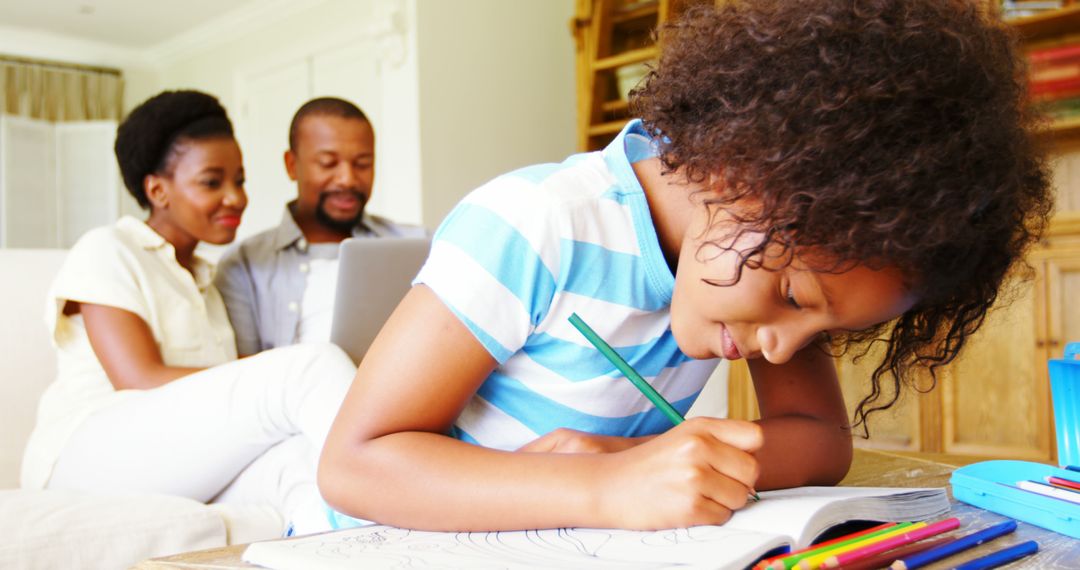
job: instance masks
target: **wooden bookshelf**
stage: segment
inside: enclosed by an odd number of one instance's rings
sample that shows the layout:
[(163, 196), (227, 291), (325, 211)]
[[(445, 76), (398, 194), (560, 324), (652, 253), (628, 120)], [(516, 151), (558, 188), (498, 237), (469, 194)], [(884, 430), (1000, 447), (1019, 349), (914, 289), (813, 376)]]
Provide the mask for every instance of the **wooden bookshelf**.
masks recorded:
[(1048, 41), (1053, 41), (1064, 36), (1073, 35), (1080, 33), (1080, 4), (1072, 4), (1059, 10), (1017, 19), (1008, 20), (1009, 24), (1018, 30), (1024, 41), (1028, 43)]
[(1049, 137), (1052, 141), (1057, 142), (1080, 138), (1080, 116), (1052, 121), (1045, 135)]
[(571, 24), (575, 36), (577, 52), (578, 128), (578, 147), (582, 150), (595, 150), (603, 147), (615, 136), (629, 117), (629, 112), (625, 94), (619, 85), (618, 75), (621, 69), (657, 59), (658, 51), (652, 40), (652, 31), (668, 16), (669, 0), (577, 0), (575, 17)]

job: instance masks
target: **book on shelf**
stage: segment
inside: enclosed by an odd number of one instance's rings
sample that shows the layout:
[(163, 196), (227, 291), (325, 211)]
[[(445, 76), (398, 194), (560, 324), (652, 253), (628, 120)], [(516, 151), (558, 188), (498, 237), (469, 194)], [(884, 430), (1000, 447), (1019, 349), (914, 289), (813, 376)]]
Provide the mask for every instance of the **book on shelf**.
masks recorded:
[(1070, 97), (1080, 92), (1080, 75), (1071, 77), (1046, 81), (1031, 81), (1029, 84), (1029, 92), (1033, 100), (1050, 100)]
[(1075, 78), (1080, 76), (1080, 60), (1064, 64), (1049, 66), (1045, 66), (1031, 69), (1030, 80), (1033, 83), (1052, 81)]
[(1003, 18), (1008, 20), (1034, 16), (1061, 9), (1066, 4), (1061, 0), (1003, 0), (1001, 4)]
[(1080, 60), (1080, 43), (1069, 43), (1067, 44), (1057, 45), (1048, 47), (1029, 50), (1026, 55), (1029, 62), (1034, 69), (1070, 61), (1075, 62)]
[(1080, 94), (1073, 98), (1043, 103), (1038, 106), (1039, 111), (1054, 121), (1060, 121), (1074, 118), (1080, 116)]
[(427, 532), (377, 525), (251, 544), (244, 552), (243, 561), (274, 569), (299, 568), (322, 570), (354, 568), (427, 567), (460, 568), (606, 568), (626, 566), (667, 568), (674, 565), (708, 568), (744, 568), (766, 556), (808, 546), (829, 529), (850, 521), (891, 522), (923, 520), (945, 514), (951, 508), (944, 489), (861, 488), (857, 487), (806, 487), (760, 493), (761, 499), (736, 512), (727, 524), (655, 531), (638, 531), (580, 528), (492, 532)]

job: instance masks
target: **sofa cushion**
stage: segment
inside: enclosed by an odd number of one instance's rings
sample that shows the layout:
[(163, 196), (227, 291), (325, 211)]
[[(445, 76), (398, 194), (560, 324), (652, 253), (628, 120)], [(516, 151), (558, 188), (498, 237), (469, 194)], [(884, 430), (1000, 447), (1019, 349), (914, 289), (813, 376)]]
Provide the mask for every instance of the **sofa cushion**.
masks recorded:
[(45, 388), (55, 379), (56, 358), (44, 320), (47, 292), (50, 284), (67, 254), (66, 250), (35, 249), (31, 250), (0, 249), (0, 274), (6, 277), (0, 280), (0, 348), (0, 417), (4, 418), (4, 429), (0, 431), (0, 488), (18, 487), (21, 460), (26, 442), (34, 426), (38, 401)]
[(120, 569), (129, 567), (144, 559), (190, 551), (225, 546), (227, 542), (226, 524), (218, 513), (199, 502), (180, 497), (160, 495), (101, 495), (70, 491), (2, 490), (0, 494), (0, 551), (0, 568), (41, 569), (71, 568)]

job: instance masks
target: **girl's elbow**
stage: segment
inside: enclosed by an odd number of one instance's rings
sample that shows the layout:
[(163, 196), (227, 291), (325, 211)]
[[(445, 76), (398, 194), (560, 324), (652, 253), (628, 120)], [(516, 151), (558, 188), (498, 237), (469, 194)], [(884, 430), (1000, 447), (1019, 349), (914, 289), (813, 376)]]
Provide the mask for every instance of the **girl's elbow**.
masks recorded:
[(828, 461), (823, 465), (817, 481), (812, 484), (831, 486), (839, 484), (847, 475), (850, 469), (853, 458), (853, 446), (850, 438), (844, 437), (837, 440), (830, 448), (828, 454)]
[(328, 441), (321, 454), (317, 471), (317, 483), (319, 491), (328, 504), (336, 509), (340, 508), (342, 501), (345, 496), (346, 486), (342, 483), (348, 480), (347, 465), (339, 451)]

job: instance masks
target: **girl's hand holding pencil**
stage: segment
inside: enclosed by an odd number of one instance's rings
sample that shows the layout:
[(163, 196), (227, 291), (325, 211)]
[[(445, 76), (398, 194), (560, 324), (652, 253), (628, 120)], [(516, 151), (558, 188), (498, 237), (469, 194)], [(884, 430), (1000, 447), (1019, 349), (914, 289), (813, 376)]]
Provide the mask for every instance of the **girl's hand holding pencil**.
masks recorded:
[(758, 463), (752, 453), (762, 445), (762, 430), (757, 424), (744, 421), (700, 417), (689, 419), (665, 433), (627, 450), (599, 456), (601, 475), (595, 481), (600, 510), (618, 527), (637, 529), (677, 528), (726, 522), (734, 511), (746, 505), (758, 476)]
[[(646, 464), (659, 456), (661, 463), (647, 468), (641, 481), (634, 484), (650, 489), (650, 473), (668, 473), (669, 479), (664, 482), (674, 494), (671, 498), (677, 509), (670, 514), (690, 518), (671, 520), (675, 527), (723, 523), (730, 517), (732, 511), (742, 507), (750, 500), (759, 500), (754, 487), (758, 474), (758, 463), (752, 452), (762, 447), (763, 435), (760, 425), (752, 422), (711, 418), (698, 418), (688, 421), (577, 314), (573, 313), (569, 318), (570, 323), (654, 405), (673, 423), (673, 429), (636, 448), (626, 450), (620, 458), (632, 464), (635, 457), (645, 454)], [(647, 523), (645, 527), (633, 526), (629, 528), (661, 528)], [(618, 518), (619, 526), (623, 525), (623, 518)]]

